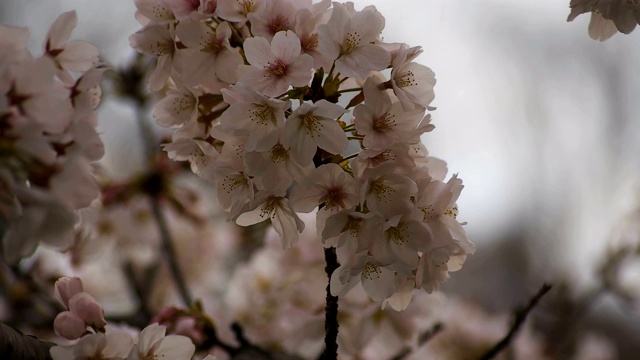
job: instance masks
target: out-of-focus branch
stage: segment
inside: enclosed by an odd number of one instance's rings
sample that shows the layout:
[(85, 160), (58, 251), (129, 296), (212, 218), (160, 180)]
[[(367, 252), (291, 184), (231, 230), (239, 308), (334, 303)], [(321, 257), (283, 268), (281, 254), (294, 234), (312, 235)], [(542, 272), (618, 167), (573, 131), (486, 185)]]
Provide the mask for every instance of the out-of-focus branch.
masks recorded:
[(191, 306), (194, 303), (192, 297), (188, 289), (186, 281), (178, 263), (177, 254), (171, 236), (166, 219), (160, 207), (159, 199), (155, 196), (150, 197), (152, 212), (157, 224), (161, 239), (162, 245), (162, 249), (177, 287), (179, 293), (183, 301), (187, 307)]
[(514, 321), (510, 329), (503, 339), (499, 341), (499, 342), (480, 358), (480, 360), (486, 360), (491, 359), (503, 350), (510, 344), (512, 340), (526, 320), (529, 313), (538, 303), (543, 296), (550, 290), (552, 286), (548, 284), (543, 284), (539, 291), (531, 298), (526, 306), (520, 309), (516, 310)]
[[(444, 329), (444, 325), (442, 323), (438, 322), (428, 329), (419, 335), (416, 348), (418, 348), (422, 346), (439, 333)], [(401, 360), (405, 359), (409, 355), (410, 355), (413, 349), (408, 347), (399, 352), (398, 354), (394, 356), (391, 360)]]
[(4, 359), (19, 360), (51, 360), (49, 349), (56, 344), (50, 342), (41, 340), (30, 335), (26, 335), (19, 331), (3, 323), (0, 323), (0, 358)]

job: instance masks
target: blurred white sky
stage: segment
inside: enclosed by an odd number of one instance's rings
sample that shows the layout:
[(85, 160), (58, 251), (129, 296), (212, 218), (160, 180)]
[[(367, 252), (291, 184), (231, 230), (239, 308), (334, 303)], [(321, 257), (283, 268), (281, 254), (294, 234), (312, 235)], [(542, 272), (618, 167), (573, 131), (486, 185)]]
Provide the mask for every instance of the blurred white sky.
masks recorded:
[[(467, 229), (472, 239), (481, 244), (526, 223), (533, 239), (532, 248), (544, 249), (549, 257), (542, 265), (573, 276), (585, 276), (582, 270), (600, 254), (613, 224), (637, 204), (640, 174), (638, 135), (640, 131), (640, 107), (637, 103), (640, 87), (636, 65), (640, 60), (639, 29), (627, 37), (619, 34), (604, 43), (593, 41), (587, 36), (588, 14), (571, 23), (566, 22), (569, 0), (381, 0), (377, 1), (357, 0), (356, 9), (374, 3), (386, 18), (385, 40), (423, 46), (425, 52), (417, 59), (434, 70), (438, 79), (433, 120), (437, 128), (424, 139), (432, 154), (447, 161), (451, 172), (459, 173), (466, 186), (459, 203), (461, 220), (468, 222)], [(98, 45), (104, 58), (114, 64), (121, 64), (133, 54), (128, 47), (128, 36), (140, 27), (133, 17), (135, 9), (130, 0), (93, 1), (83, 0), (0, 0), (0, 17), (5, 23), (31, 26), (33, 52), (38, 53), (49, 24), (63, 11), (77, 9), (80, 23), (74, 37), (88, 40)], [(108, 146), (107, 162), (135, 158), (136, 133), (118, 131), (132, 122), (132, 111), (112, 103), (105, 103), (102, 109), (100, 126)]]

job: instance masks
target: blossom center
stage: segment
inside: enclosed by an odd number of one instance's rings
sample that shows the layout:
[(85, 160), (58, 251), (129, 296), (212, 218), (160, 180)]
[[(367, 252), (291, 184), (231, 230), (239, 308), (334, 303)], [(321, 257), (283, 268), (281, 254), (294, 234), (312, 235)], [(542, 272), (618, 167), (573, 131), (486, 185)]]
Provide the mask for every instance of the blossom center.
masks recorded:
[(266, 217), (272, 218), (275, 214), (275, 210), (281, 198), (273, 196), (270, 196), (262, 205), (260, 209), (260, 217), (263, 218), (268, 218)]
[(230, 193), (240, 186), (246, 184), (247, 182), (246, 178), (240, 174), (237, 174), (233, 175), (226, 175), (221, 183), (222, 190), (226, 192), (226, 193)]
[(322, 124), (312, 115), (308, 114), (302, 117), (303, 126), (304, 126), (307, 135), (313, 137), (317, 137), (322, 128)]
[(282, 31), (286, 31), (290, 29), (288, 19), (282, 15), (278, 15), (268, 24), (268, 28), (271, 34), (274, 35), (279, 32)]
[(403, 87), (414, 86), (418, 85), (413, 72), (411, 71), (407, 71), (403, 73), (396, 79), (395, 78), (395, 82), (397, 86), (402, 88)]
[(288, 150), (278, 143), (270, 150), (269, 155), (273, 163), (277, 163), (284, 162), (289, 159), (289, 155)]
[(319, 43), (318, 40), (318, 35), (319, 34), (315, 33), (301, 39), (301, 48), (303, 53), (306, 53), (316, 49), (317, 48)]
[(407, 227), (406, 225), (400, 225), (396, 227), (392, 227), (387, 230), (388, 238), (393, 242), (398, 245), (401, 245), (407, 242), (407, 237), (405, 232)]
[(376, 265), (369, 262), (367, 262), (364, 267), (362, 271), (362, 277), (368, 280), (373, 280), (374, 278), (379, 279), (382, 272), (379, 266)]
[(278, 59), (278, 60), (269, 63), (267, 68), (266, 69), (269, 74), (274, 77), (279, 78), (286, 76), (288, 72), (288, 66), (282, 60)]
[(361, 40), (362, 40), (360, 35), (356, 32), (349, 32), (347, 34), (342, 47), (341, 51), (342, 55), (347, 54), (351, 52), (360, 45)]
[(244, 16), (252, 12), (254, 5), (254, 1), (252, 0), (247, 0), (241, 1), (243, 0), (237, 0), (237, 1), (241, 8), (241, 10)]
[(250, 119), (260, 125), (264, 125), (275, 124), (277, 120), (274, 113), (273, 114), (273, 109), (267, 106), (263, 105), (257, 105), (257, 107), (252, 111), (250, 115)]
[(381, 117), (377, 119), (374, 120), (373, 125), (373, 130), (376, 132), (386, 132), (390, 130), (394, 127), (396, 126), (395, 117), (395, 115), (392, 115), (388, 113), (386, 113)]
[(334, 187), (327, 190), (325, 194), (320, 200), (320, 202), (325, 202), (326, 209), (332, 209), (337, 207), (340, 208), (344, 208), (345, 206), (344, 202), (345, 196), (342, 188)]

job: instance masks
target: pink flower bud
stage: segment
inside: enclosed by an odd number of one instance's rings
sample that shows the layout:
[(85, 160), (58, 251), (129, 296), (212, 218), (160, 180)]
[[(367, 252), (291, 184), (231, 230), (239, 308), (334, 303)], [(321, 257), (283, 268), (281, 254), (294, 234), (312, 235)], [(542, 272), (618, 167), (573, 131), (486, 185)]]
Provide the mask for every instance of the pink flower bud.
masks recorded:
[(54, 321), (54, 329), (56, 333), (70, 340), (74, 340), (79, 338), (85, 333), (86, 329), (86, 325), (84, 321), (73, 313), (69, 311), (65, 311), (58, 314)]
[(83, 288), (81, 279), (77, 277), (61, 277), (56, 281), (55, 286), (55, 296), (58, 301), (68, 309), (69, 307), (69, 299), (75, 295), (83, 291)]
[(173, 333), (177, 335), (181, 335), (186, 336), (190, 338), (194, 344), (198, 345), (203, 343), (205, 338), (203, 331), (202, 326), (198, 326), (196, 320), (192, 317), (181, 317), (176, 320), (174, 329)]
[(97, 328), (101, 328), (105, 326), (106, 322), (102, 308), (100, 306), (91, 295), (85, 292), (81, 292), (73, 296), (69, 301), (69, 310), (89, 325)]

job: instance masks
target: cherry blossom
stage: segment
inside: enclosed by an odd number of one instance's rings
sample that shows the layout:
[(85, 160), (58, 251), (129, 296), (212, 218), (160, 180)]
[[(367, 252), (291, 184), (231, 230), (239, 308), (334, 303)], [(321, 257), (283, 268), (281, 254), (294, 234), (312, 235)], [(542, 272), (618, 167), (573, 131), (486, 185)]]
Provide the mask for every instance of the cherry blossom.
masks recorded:
[(284, 249), (289, 249), (299, 240), (299, 234), (304, 228), (304, 223), (291, 208), (289, 201), (281, 190), (276, 189), (274, 190), (264, 190), (256, 193), (254, 201), (252, 200), (247, 211), (239, 216), (236, 221), (237, 225), (245, 226), (255, 224), (270, 219), (276, 231), (281, 237)]
[(409, 111), (413, 110), (417, 107), (428, 108), (435, 96), (433, 89), (436, 82), (434, 71), (423, 65), (412, 61), (422, 50), (418, 47), (414, 48), (410, 48), (403, 43), (400, 48), (392, 58), (391, 66), (392, 66), (391, 78), (390, 80), (394, 93), (398, 98), (401, 103), (404, 110)]
[(59, 78), (67, 83), (74, 83), (73, 77), (67, 71), (85, 71), (90, 69), (98, 60), (98, 50), (96, 46), (87, 42), (79, 40), (69, 42), (70, 35), (77, 24), (77, 16), (74, 10), (62, 14), (52, 24), (44, 44), (45, 55), (51, 58), (55, 62), (57, 69)]
[(358, 196), (356, 183), (354, 179), (349, 175), (338, 164), (328, 164), (318, 167), (308, 179), (295, 188), (291, 195), (291, 200), (293, 208), (297, 211), (302, 212), (310, 212), (315, 209), (318, 205), (322, 204), (325, 210), (332, 211), (336, 211), (353, 208), (357, 203)]
[(131, 350), (127, 359), (130, 360), (143, 360), (151, 358), (165, 358), (177, 360), (189, 360), (195, 351), (195, 346), (188, 337), (179, 335), (171, 335), (165, 336), (166, 327), (156, 324), (151, 324), (141, 331), (138, 341)]
[(237, 67), (244, 63), (242, 56), (236, 49), (232, 48), (229, 42), (232, 32), (229, 23), (223, 22), (213, 29), (201, 22), (193, 20), (180, 21), (176, 29), (176, 34), (187, 48), (178, 50), (179, 65), (177, 69), (183, 80), (191, 84), (196, 84), (212, 72), (223, 81), (230, 83), (235, 83), (237, 79), (236, 72)]
[(390, 64), (391, 57), (389, 53), (376, 43), (385, 23), (384, 19), (374, 6), (367, 6), (361, 11), (355, 11), (352, 3), (343, 4), (334, 3), (332, 14), (328, 22), (318, 27), (319, 45), (322, 53), (330, 60), (335, 60), (336, 70), (346, 76), (356, 76), (365, 80), (370, 70), (382, 70)]
[(130, 36), (129, 41), (131, 47), (145, 54), (158, 57), (156, 68), (150, 76), (148, 81), (149, 87), (152, 91), (156, 91), (163, 87), (170, 76), (172, 65), (176, 51), (174, 39), (175, 30), (165, 24), (150, 24), (134, 34)]
[(240, 76), (239, 81), (255, 89), (262, 94), (273, 97), (283, 94), (291, 86), (304, 86), (308, 84), (312, 75), (313, 58), (309, 55), (301, 53), (300, 39), (291, 31), (282, 31), (275, 34), (270, 45), (266, 38), (260, 37), (254, 37), (245, 40), (244, 47), (247, 60), (252, 67), (241, 67), (240, 71), (244, 73)]
[(108, 331), (107, 334), (99, 333), (82, 336), (75, 345), (65, 346), (53, 346), (50, 351), (53, 360), (84, 360), (97, 359), (122, 360), (127, 359), (127, 355), (133, 344), (133, 339), (126, 333), (116, 331), (112, 332)]
[(283, 145), (292, 147), (292, 155), (299, 164), (306, 164), (311, 162), (315, 154), (318, 147), (331, 153), (338, 154), (345, 150), (348, 145), (348, 139), (344, 132), (336, 120), (345, 112), (345, 109), (338, 105), (330, 103), (324, 99), (312, 104), (304, 103), (300, 106), (288, 117), (283, 130)]

